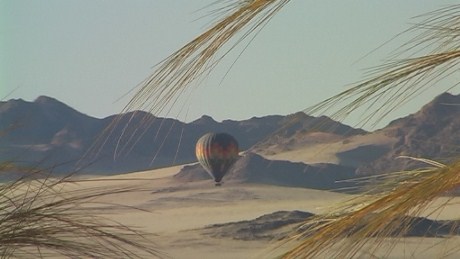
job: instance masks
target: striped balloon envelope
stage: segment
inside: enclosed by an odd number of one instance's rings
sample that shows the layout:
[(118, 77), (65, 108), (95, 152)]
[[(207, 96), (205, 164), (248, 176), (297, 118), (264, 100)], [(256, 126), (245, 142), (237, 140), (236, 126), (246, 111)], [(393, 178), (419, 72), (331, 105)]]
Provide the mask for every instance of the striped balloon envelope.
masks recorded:
[(198, 140), (196, 144), (196, 156), (199, 162), (203, 167), (212, 177), (216, 183), (216, 186), (222, 185), (221, 184), (222, 179), (227, 172), (238, 158), (238, 151), (239, 153), (238, 143), (233, 136), (226, 133), (207, 133)]

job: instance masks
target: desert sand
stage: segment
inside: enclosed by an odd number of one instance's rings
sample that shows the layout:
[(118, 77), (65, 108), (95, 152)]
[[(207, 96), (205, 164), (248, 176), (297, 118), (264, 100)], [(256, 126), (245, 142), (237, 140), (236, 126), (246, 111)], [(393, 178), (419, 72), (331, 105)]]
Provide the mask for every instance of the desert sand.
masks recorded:
[[(281, 152), (277, 152), (280, 147), (276, 145), (274, 149), (267, 149), (271, 152), (263, 151), (260, 153), (269, 159), (280, 160), (288, 160), (292, 162), (317, 163), (331, 163), (338, 164), (341, 160), (337, 157), (337, 153), (344, 152), (368, 145), (371, 143), (378, 146), (390, 146), (396, 142), (398, 138), (387, 136), (383, 131), (378, 131), (370, 135), (358, 135), (347, 138), (344, 142), (341, 138), (335, 138), (333, 134), (317, 133), (313, 133), (309, 134), (311, 139), (316, 141), (311, 143), (297, 147), (282, 148)], [(322, 139), (318, 143), (317, 139)]]
[[(274, 258), (278, 254), (270, 250), (277, 244), (276, 240), (235, 240), (231, 238), (219, 238), (204, 234), (202, 228), (214, 224), (254, 219), (262, 215), (284, 210), (288, 211), (299, 210), (314, 213), (325, 212), (336, 204), (351, 198), (351, 195), (303, 188), (293, 188), (267, 185), (227, 183), (220, 187), (215, 187), (212, 181), (204, 181), (185, 183), (174, 180), (173, 175), (180, 171), (181, 166), (173, 167), (101, 178), (91, 177), (70, 188), (98, 188), (135, 186), (137, 190), (128, 193), (113, 195), (103, 198), (102, 201), (119, 205), (110, 205), (104, 216), (126, 225), (133, 226), (157, 235), (153, 239), (162, 251), (171, 258)], [(458, 247), (460, 238), (455, 237), (449, 241), (445, 238), (402, 238), (394, 250), (389, 254), (386, 246), (373, 254), (364, 253), (358, 258), (460, 258)], [(436, 213), (436, 217), (442, 219), (455, 219), (458, 215), (460, 199), (455, 199), (442, 211)], [(134, 206), (142, 210), (129, 209), (120, 205)], [(438, 202), (444, 202), (448, 198), (441, 198)]]
[(163, 169), (134, 173), (117, 176), (91, 179), (97, 181), (86, 181), (78, 184), (79, 188), (107, 187), (134, 186), (140, 190), (104, 198), (100, 201), (137, 207), (149, 212), (114, 206), (104, 215), (126, 225), (133, 226), (158, 235), (154, 239), (159, 245), (161, 250), (173, 258), (253, 258), (261, 255), (273, 243), (266, 240), (258, 241), (243, 241), (213, 238), (201, 234), (199, 230), (208, 225), (254, 219), (262, 215), (282, 210), (301, 210), (316, 213), (323, 211), (331, 204), (346, 198), (344, 194), (307, 189), (248, 184), (225, 184), (219, 187), (214, 186), (213, 181), (203, 181), (185, 184), (176, 181), (171, 177), (179, 171), (181, 167), (173, 167)]

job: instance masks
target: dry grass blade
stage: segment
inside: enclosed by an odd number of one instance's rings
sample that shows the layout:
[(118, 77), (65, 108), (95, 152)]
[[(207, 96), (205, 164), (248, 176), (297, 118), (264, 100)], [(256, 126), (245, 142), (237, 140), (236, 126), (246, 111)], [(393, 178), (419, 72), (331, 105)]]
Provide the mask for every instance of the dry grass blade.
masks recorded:
[[(413, 217), (419, 216), (422, 212), (426, 212), (427, 207), (431, 204), (433, 200), (454, 190), (460, 186), (460, 162), (456, 162), (449, 166), (432, 170), (422, 174), (416, 173), (412, 175), (405, 173), (403, 183), (396, 179), (393, 190), (379, 194), (366, 195), (341, 208), (339, 212), (328, 215), (319, 216), (306, 222), (304, 226), (304, 231), (289, 238), (288, 242), (299, 242), (297, 246), (284, 255), (284, 258), (315, 258), (326, 253), (333, 258), (348, 258), (359, 257), (363, 247), (377, 250), (385, 238), (391, 236), (402, 237), (411, 229)], [(397, 243), (397, 238), (393, 241)]]
[(254, 32), (263, 27), (289, 0), (256, 0), (248, 1), (236, 0), (234, 1), (218, 1), (212, 5), (218, 14), (224, 17), (213, 26), (167, 58), (161, 62), (155, 72), (141, 84), (140, 89), (126, 107), (126, 110), (139, 109), (148, 111), (154, 114), (157, 114), (163, 111), (169, 103), (174, 103), (179, 95), (193, 82), (209, 74), (211, 71), (228, 52), (224, 52), (219, 56), (219, 51), (223, 49), (226, 44), (239, 33), (244, 33), (237, 44)]
[[(418, 17), (421, 21), (404, 33), (413, 33), (417, 34), (407, 44), (403, 45), (390, 61), (378, 67), (369, 75), (369, 79), (322, 102), (306, 110), (307, 113), (332, 113), (332, 118), (341, 120), (359, 108), (368, 107), (362, 118), (361, 126), (371, 122), (374, 126), (392, 111), (430, 87), (440, 87), (438, 83), (453, 75), (459, 69), (460, 47), (459, 39), (460, 35), (460, 5), (455, 5)], [(441, 92), (456, 87), (458, 83), (442, 88)]]
[(134, 188), (103, 188), (66, 190), (65, 186), (69, 184), (66, 178), (58, 179), (37, 177), (38, 172), (18, 180), (0, 185), (0, 257), (5, 258), (58, 257), (79, 258), (130, 258), (161, 257), (162, 255), (156, 248), (149, 235), (105, 218), (101, 216), (100, 204), (94, 203), (96, 199), (109, 195), (134, 191)]
[[(385, 238), (389, 236), (396, 236), (392, 244), (396, 243), (399, 237), (403, 237), (413, 226), (413, 218), (426, 211), (429, 205), (437, 198), (455, 190), (460, 186), (460, 161), (454, 162), (449, 165), (444, 165), (430, 160), (411, 158), (429, 164), (433, 168), (403, 172), (384, 176), (382, 182), (371, 192), (352, 202), (335, 213), (328, 215), (322, 215), (311, 221), (307, 222), (301, 234), (291, 237), (289, 241), (298, 242), (296, 246), (283, 256), (286, 258), (315, 258), (320, 255), (338, 258), (350, 258), (362, 256), (363, 248), (371, 249), (370, 253), (381, 247)], [(411, 28), (406, 33), (419, 32), (412, 40), (400, 48), (394, 57), (406, 54), (406, 58), (389, 62), (379, 67), (371, 74), (369, 79), (308, 109), (307, 113), (321, 113), (333, 111), (331, 116), (336, 119), (343, 119), (351, 113), (366, 106), (367, 113), (363, 116), (362, 125), (371, 122), (377, 123), (391, 112), (409, 99), (413, 98), (430, 87), (438, 86), (440, 82), (458, 72), (460, 53), (460, 29), (460, 5), (455, 5), (418, 17), (424, 20)], [(449, 87), (457, 86), (458, 82)], [(334, 252), (327, 254), (328, 250)]]
[[(291, 0), (227, 0), (225, 1), (217, 1), (207, 7), (212, 9), (210, 16), (222, 17), (213, 26), (158, 64), (154, 73), (142, 82), (138, 87), (138, 91), (124, 109), (124, 113), (135, 110), (141, 110), (149, 112), (154, 115), (168, 114), (172, 106), (177, 104), (178, 98), (191, 88), (192, 83), (196, 83), (205, 78), (234, 47), (254, 35), (283, 7)], [(136, 126), (136, 132), (129, 130), (124, 130), (121, 134), (116, 153), (128, 150), (138, 141), (143, 133), (143, 129), (147, 128), (153, 122), (147, 119), (140, 124)], [(114, 134), (114, 128), (121, 123), (129, 123), (138, 113), (129, 113), (119, 117), (107, 128), (102, 137), (95, 145), (96, 149), (103, 145), (107, 137)], [(232, 44), (231, 39), (238, 37)]]

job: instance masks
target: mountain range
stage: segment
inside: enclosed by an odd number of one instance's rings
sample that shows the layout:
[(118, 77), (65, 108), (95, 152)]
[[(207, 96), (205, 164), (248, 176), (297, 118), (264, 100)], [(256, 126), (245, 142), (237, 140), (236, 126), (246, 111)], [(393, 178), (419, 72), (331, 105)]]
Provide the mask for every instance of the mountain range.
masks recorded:
[(342, 136), (324, 132), (298, 131), (283, 137), (274, 136), (258, 143), (250, 149), (271, 159), (286, 159), (293, 156), (300, 162), (311, 163), (326, 162), (355, 167), (358, 174), (365, 175), (390, 172), (417, 167), (423, 164), (407, 157), (431, 159), (443, 163), (451, 161), (460, 153), (460, 95), (453, 95), (449, 93), (442, 93), (415, 113), (395, 120), (385, 127), (376, 131), (348, 136)]
[[(335, 176), (319, 185), (328, 189), (330, 179), (343, 178), (336, 172), (345, 172), (346, 178), (356, 174), (369, 174), (382, 173), (417, 166), (419, 162), (408, 159), (396, 159), (401, 156), (422, 157), (444, 162), (452, 160), (459, 151), (460, 139), (460, 96), (443, 93), (414, 114), (395, 120), (384, 128), (371, 132), (350, 127), (327, 117), (313, 117), (301, 112), (285, 116), (277, 115), (257, 117), (239, 121), (229, 120), (218, 122), (207, 115), (188, 123), (169, 118), (159, 118), (145, 112), (137, 111), (99, 119), (83, 114), (51, 97), (41, 96), (32, 102), (16, 99), (0, 102), (0, 156), (2, 161), (7, 161), (26, 166), (52, 167), (55, 172), (71, 172), (77, 169), (89, 174), (110, 174), (144, 170), (179, 164), (195, 162), (194, 148), (197, 139), (207, 132), (226, 132), (234, 136), (239, 142), (241, 150), (246, 150), (247, 157), (235, 165), (234, 174), (228, 176), (229, 181), (250, 181), (275, 182), (285, 185), (299, 184), (299, 178), (311, 182), (311, 176), (279, 175), (283, 168), (292, 170), (313, 172), (319, 168)], [(290, 164), (277, 165), (277, 172), (271, 171), (264, 177), (255, 176), (249, 167), (280, 160)], [(201, 180), (196, 168), (189, 168), (178, 174), (177, 179)]]
[[(139, 111), (99, 119), (83, 114), (51, 97), (41, 96), (32, 102), (28, 102), (21, 99), (15, 99), (0, 103), (0, 154), (2, 159), (29, 166), (53, 167), (57, 171), (69, 171), (82, 167), (85, 172), (104, 174), (143, 170), (196, 161), (194, 150), (197, 139), (207, 132), (228, 132), (238, 140), (241, 150), (246, 150), (261, 140), (265, 139), (291, 121), (296, 121), (286, 131), (307, 130), (315, 125), (316, 118), (304, 115), (300, 118), (297, 114), (286, 116), (275, 115), (239, 121), (229, 120), (217, 122), (207, 115), (189, 123), (167, 118), (158, 118), (148, 113)], [(360, 134), (364, 132), (328, 119), (331, 132), (347, 135)]]

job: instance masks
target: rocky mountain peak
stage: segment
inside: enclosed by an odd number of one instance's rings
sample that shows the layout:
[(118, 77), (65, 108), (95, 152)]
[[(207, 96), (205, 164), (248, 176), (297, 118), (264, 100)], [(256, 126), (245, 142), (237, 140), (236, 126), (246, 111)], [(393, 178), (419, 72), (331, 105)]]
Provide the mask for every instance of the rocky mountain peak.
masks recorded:
[(191, 123), (196, 124), (204, 125), (208, 124), (215, 124), (217, 123), (212, 117), (207, 115), (204, 115)]
[(424, 106), (420, 111), (416, 113), (416, 117), (435, 117), (431, 119), (436, 119), (451, 115), (460, 111), (460, 95), (453, 95), (447, 92), (438, 96), (432, 101)]
[(397, 139), (396, 143), (392, 146), (386, 154), (369, 165), (365, 165), (357, 171), (365, 172), (388, 172), (417, 167), (421, 164), (411, 160), (395, 158), (402, 156), (418, 157), (436, 160), (440, 162), (447, 162), (458, 154), (460, 141), (460, 95), (453, 95), (449, 93), (443, 93), (424, 106), (421, 110), (411, 115), (395, 120), (382, 130), (387, 136), (391, 136)]
[(39, 104), (57, 104), (55, 103), (63, 104), (63, 103), (54, 98), (47, 96), (43, 96), (43, 95), (38, 97), (32, 102)]

